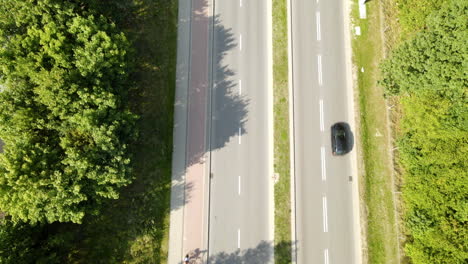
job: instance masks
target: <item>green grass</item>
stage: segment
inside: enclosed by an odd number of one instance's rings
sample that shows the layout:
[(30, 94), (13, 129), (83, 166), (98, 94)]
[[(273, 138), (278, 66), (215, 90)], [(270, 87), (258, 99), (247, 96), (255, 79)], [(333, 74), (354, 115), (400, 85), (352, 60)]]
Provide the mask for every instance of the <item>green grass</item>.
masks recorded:
[(130, 103), (132, 110), (140, 116), (137, 126), (140, 135), (138, 140), (131, 150), (134, 155), (134, 182), (122, 191), (119, 199), (108, 203), (100, 216), (87, 216), (81, 225), (61, 224), (51, 227), (50, 230), (58, 233), (67, 240), (62, 247), (64, 252), (58, 253), (64, 255), (68, 263), (167, 263), (170, 202), (173, 113), (176, 61), (177, 21), (177, 0), (115, 0), (110, 2), (90, 1), (90, 6), (113, 20), (126, 34), (133, 44), (134, 51), (131, 56), (135, 67), (135, 72), (131, 74)]
[[(394, 204), (392, 192), (392, 161), (389, 151), (392, 147), (389, 140), (391, 136), (388, 129), (386, 102), (383, 96), (383, 89), (376, 84), (379, 77), (378, 63), (383, 59), (383, 45), (389, 45), (383, 43), (381, 31), (380, 1), (371, 1), (367, 3), (367, 20), (359, 20), (357, 1), (354, 1), (352, 15), (355, 26), (361, 26), (361, 36), (353, 36), (353, 61), (357, 70), (357, 79), (359, 98), (361, 141), (362, 153), (360, 153), (362, 167), (360, 192), (366, 208), (367, 259), (369, 263), (400, 263), (398, 255), (397, 232), (396, 228)], [(363, 73), (360, 69), (365, 68)]]
[(279, 174), (279, 180), (275, 185), (275, 263), (291, 263), (291, 215), (290, 192), (290, 169), (289, 122), (288, 77), (288, 59), (287, 4), (287, 0), (274, 0), (272, 12), (273, 14), (273, 58), (274, 112), (274, 166), (275, 172)]
[[(353, 61), (357, 70), (357, 82), (358, 86), (360, 114), (359, 121), (360, 125), (362, 153), (360, 153), (362, 168), (360, 178), (360, 191), (365, 207), (367, 243), (367, 253), (368, 263), (399, 263), (398, 254), (397, 234), (394, 205), (392, 190), (392, 160), (389, 151), (392, 147), (389, 140), (391, 136), (387, 129), (389, 125), (386, 113), (386, 105), (383, 95), (383, 89), (376, 84), (380, 74), (378, 66), (383, 57), (383, 46), (381, 31), (380, 1), (371, 1), (367, 3), (367, 20), (359, 19), (357, 1), (354, 1), (352, 14), (354, 26), (361, 26), (361, 36), (353, 36)], [(360, 71), (363, 66), (364, 72)]]

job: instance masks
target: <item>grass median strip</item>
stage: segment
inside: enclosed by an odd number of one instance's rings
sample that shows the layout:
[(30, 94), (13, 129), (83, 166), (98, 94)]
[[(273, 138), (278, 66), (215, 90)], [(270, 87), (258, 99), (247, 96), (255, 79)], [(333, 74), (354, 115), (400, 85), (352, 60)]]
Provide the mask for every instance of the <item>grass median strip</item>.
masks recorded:
[(272, 12), (273, 16), (273, 46), (274, 110), (274, 168), (279, 178), (275, 186), (275, 263), (291, 263), (291, 219), (290, 188), (290, 165), (289, 118), (288, 81), (288, 46), (287, 13), (287, 0), (274, 0)]
[(393, 199), (392, 162), (389, 150), (391, 148), (386, 105), (383, 95), (383, 89), (376, 84), (380, 74), (378, 66), (383, 57), (383, 46), (381, 30), (380, 1), (371, 1), (366, 3), (367, 11), (367, 19), (359, 19), (358, 1), (355, 0), (352, 12), (353, 26), (359, 26), (361, 34), (353, 36), (353, 62), (357, 71), (357, 86), (359, 98), (360, 115), (359, 119), (361, 135), (361, 152), (359, 156), (362, 160), (360, 182), (361, 203), (365, 204), (366, 227), (367, 263), (399, 263), (394, 201)]

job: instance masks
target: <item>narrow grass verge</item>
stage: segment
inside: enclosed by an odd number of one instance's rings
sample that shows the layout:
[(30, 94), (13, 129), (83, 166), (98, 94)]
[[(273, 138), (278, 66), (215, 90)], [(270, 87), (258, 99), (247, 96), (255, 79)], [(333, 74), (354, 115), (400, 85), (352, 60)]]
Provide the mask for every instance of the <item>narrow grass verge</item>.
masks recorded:
[(289, 118), (288, 81), (288, 46), (287, 13), (287, 0), (274, 0), (272, 8), (273, 19), (273, 53), (274, 117), (274, 168), (275, 172), (279, 177), (274, 189), (275, 203), (275, 263), (291, 263), (291, 219), (290, 188), (290, 163)]
[(391, 136), (387, 113), (387, 105), (383, 96), (383, 89), (376, 84), (380, 74), (378, 66), (383, 57), (384, 45), (381, 32), (387, 28), (381, 28), (381, 1), (370, 1), (366, 3), (367, 9), (367, 19), (359, 19), (358, 1), (354, 0), (352, 14), (353, 26), (359, 26), (361, 30), (361, 36), (353, 35), (352, 41), (353, 51), (353, 61), (357, 79), (358, 99), (360, 109), (359, 122), (361, 135), (360, 172), (360, 189), (361, 203), (365, 204), (363, 213), (365, 225), (366, 240), (365, 257), (368, 263), (399, 263), (398, 232), (396, 224), (393, 187), (394, 183), (392, 174), (393, 170), (391, 154)]

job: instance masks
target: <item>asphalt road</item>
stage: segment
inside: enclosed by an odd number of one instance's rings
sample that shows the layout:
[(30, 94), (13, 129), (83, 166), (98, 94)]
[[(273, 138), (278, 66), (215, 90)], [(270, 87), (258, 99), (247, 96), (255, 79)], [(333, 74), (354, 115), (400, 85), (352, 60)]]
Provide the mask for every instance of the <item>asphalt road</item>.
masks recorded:
[(213, 72), (211, 143), (211, 171), (209, 225), (209, 258), (211, 263), (272, 263), (273, 222), (272, 217), (273, 204), (271, 193), (270, 161), (269, 122), (270, 109), (268, 99), (272, 95), (268, 83), (268, 33), (267, 0), (249, 1), (243, 0), (214, 0), (213, 49)]
[(344, 121), (353, 124), (349, 117), (350, 102), (348, 88), (345, 50), (343, 0), (292, 0), (291, 5), (292, 58), (293, 71), (294, 112), (296, 201), (296, 219), (297, 263), (355, 263), (357, 258), (355, 230), (355, 211), (353, 211), (353, 183), (348, 176), (353, 176), (351, 153), (341, 157), (331, 156), (331, 142), (330, 127), (336, 122)]

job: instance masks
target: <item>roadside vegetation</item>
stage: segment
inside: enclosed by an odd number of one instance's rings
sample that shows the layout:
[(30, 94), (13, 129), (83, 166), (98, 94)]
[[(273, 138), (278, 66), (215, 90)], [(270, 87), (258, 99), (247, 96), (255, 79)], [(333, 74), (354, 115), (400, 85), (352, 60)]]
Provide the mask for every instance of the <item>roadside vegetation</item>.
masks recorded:
[(166, 263), (169, 218), (174, 87), (175, 83), (177, 8), (177, 0), (110, 1), (78, 0), (62, 2), (57, 0), (21, 1), (0, 0), (0, 58), (0, 89), (0, 136), (5, 142), (4, 153), (0, 155), (0, 256), (0, 263)]
[(291, 216), (290, 169), (289, 113), (288, 68), (288, 41), (287, 18), (287, 0), (274, 0), (272, 9), (273, 17), (273, 46), (274, 110), (274, 169), (279, 178), (275, 185), (275, 262), (278, 263), (291, 263)]
[(403, 36), (402, 43), (396, 47), (381, 66), (383, 75), (380, 82), (389, 97), (396, 97), (401, 107), (401, 117), (396, 143), (399, 155), (398, 164), (402, 171), (402, 180), (403, 216), (406, 238), (404, 249), (412, 263), (466, 263), (468, 259), (467, 229), (468, 213), (468, 161), (467, 91), (468, 83), (467, 71), (468, 51), (468, 2), (463, 0), (431, 1), (401, 1), (403, 5), (401, 9), (411, 9), (415, 5), (427, 4), (423, 13), (401, 12), (402, 27), (407, 35)]
[(127, 57), (129, 46), (125, 35), (105, 18), (86, 11), (76, 12), (77, 5), (65, 2), (59, 6), (45, 1), (37, 5), (27, 1), (4, 1), (1, 5), (0, 39), (1, 45), (0, 58), (2, 62), (0, 72), (3, 90), (0, 94), (0, 138), (6, 143), (0, 161), (0, 203), (2, 211), (6, 211), (13, 221), (22, 221), (31, 223), (56, 221), (80, 223), (85, 215), (99, 210), (104, 199), (118, 199), (120, 188), (131, 183), (129, 145), (136, 135), (135, 124), (136, 116), (128, 110), (126, 82), (129, 70)]
[[(358, 1), (354, 1), (352, 11), (353, 33), (352, 43), (353, 53), (353, 60), (356, 79), (359, 108), (360, 113), (357, 120), (360, 132), (360, 143), (361, 147), (358, 153), (360, 160), (359, 165), (360, 177), (359, 181), (360, 185), (361, 203), (365, 206), (361, 208), (364, 226), (363, 225), (364, 244), (364, 263), (399, 263), (398, 254), (398, 238), (396, 224), (392, 174), (392, 162), (389, 149), (391, 149), (391, 135), (388, 129), (387, 109), (382, 87), (377, 85), (379, 77), (379, 70), (378, 66), (383, 57), (384, 45), (381, 32), (381, 22), (383, 18), (380, 9), (383, 3), (379, 1), (370, 1), (366, 3), (367, 11), (367, 19), (359, 19)], [(355, 26), (359, 26), (361, 35), (355, 35)], [(394, 32), (396, 28), (388, 28)], [(391, 13), (391, 9), (385, 11)]]
[[(468, 259), (466, 238), (468, 232), (466, 227), (467, 217), (466, 213), (468, 192), (467, 161), (466, 91), (468, 82), (466, 75), (468, 3), (462, 0), (385, 0), (367, 2), (368, 19), (359, 20), (357, 0), (353, 8), (354, 26), (361, 26), (361, 36), (355, 36), (353, 41), (354, 61), (356, 68), (359, 93), (362, 152), (364, 173), (361, 189), (364, 199), (366, 218), (367, 262), (372, 263), (465, 263)], [(393, 129), (391, 134), (384, 132), (389, 125)], [(391, 149), (391, 155), (386, 153), (382, 148)], [(392, 120), (388, 125), (385, 120)]]

